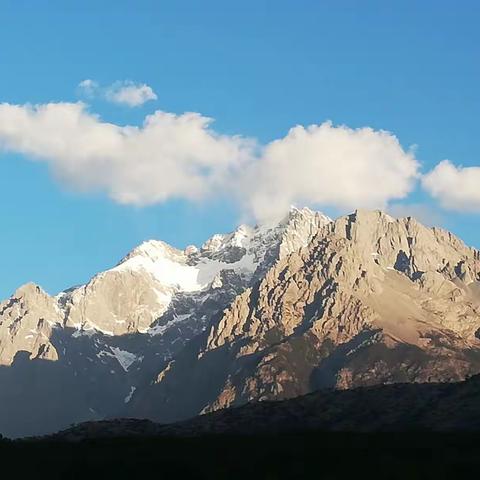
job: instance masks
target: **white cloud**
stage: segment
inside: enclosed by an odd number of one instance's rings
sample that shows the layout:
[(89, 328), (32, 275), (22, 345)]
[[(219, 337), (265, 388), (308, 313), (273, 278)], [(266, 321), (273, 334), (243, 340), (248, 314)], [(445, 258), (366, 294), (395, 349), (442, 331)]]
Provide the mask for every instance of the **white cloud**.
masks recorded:
[(146, 205), (165, 201), (172, 198), (184, 198), (190, 200), (197, 200), (219, 190), (231, 176), (231, 169), (239, 169), (238, 165), (250, 156), (250, 142), (241, 138), (218, 135), (209, 128), (211, 120), (196, 113), (176, 115), (159, 111), (146, 117), (142, 127), (119, 126), (101, 121), (98, 117), (88, 112), (83, 103), (53, 103), (36, 106), (0, 104), (0, 148), (21, 153), (38, 160), (46, 161), (59, 180), (82, 190), (104, 190), (115, 201), (127, 204)]
[(411, 152), (404, 151), (396, 138), (391, 133), (364, 128), (355, 130), (343, 126), (335, 127), (330, 123), (293, 128), (286, 137), (273, 141), (260, 150), (253, 140), (235, 136), (220, 135), (211, 128), (211, 120), (197, 113), (174, 114), (158, 111), (146, 117), (142, 126), (121, 126), (105, 122), (90, 112), (84, 103), (52, 103), (35, 106), (0, 104), (0, 148), (20, 153), (35, 160), (46, 162), (58, 180), (78, 189), (104, 191), (115, 201), (126, 204), (145, 205), (163, 202), (176, 197), (196, 202), (208, 196), (232, 195), (236, 197), (244, 211), (262, 221), (282, 215), (291, 205), (330, 206), (345, 209), (360, 207), (384, 208), (391, 199), (403, 198), (408, 194), (417, 176), (418, 163)]
[(385, 208), (390, 200), (404, 197), (410, 192), (417, 177), (418, 163), (415, 159), (413, 153), (404, 151), (396, 137), (386, 131), (376, 131), (370, 128), (351, 129), (344, 126), (335, 127), (329, 121), (320, 125), (312, 125), (306, 128), (299, 126), (291, 129), (286, 137), (272, 142), (266, 146), (261, 157), (247, 172), (242, 191), (247, 206), (258, 219), (278, 217), (290, 204), (331, 206), (343, 209), (353, 209), (358, 207), (375, 208)]
[(99, 88), (99, 84), (95, 81), (91, 79), (85, 79), (79, 83), (78, 88), (81, 93), (90, 98), (94, 97)]
[(143, 84), (136, 84), (129, 81), (123, 82), (116, 82), (105, 90), (105, 98), (113, 103), (126, 105), (132, 107), (134, 107), (142, 105), (148, 101), (157, 99), (157, 96), (150, 86)]
[(457, 167), (448, 160), (444, 160), (422, 178), (422, 187), (429, 192), (432, 197), (438, 200), (445, 209), (460, 211), (480, 212), (480, 166), (468, 167)]
[(147, 102), (158, 98), (152, 88), (146, 84), (136, 83), (128, 80), (124, 81), (118, 81), (106, 87), (101, 87), (98, 82), (91, 79), (85, 79), (79, 83), (78, 88), (80, 93), (89, 98), (100, 97), (112, 103), (134, 107), (140, 106)]

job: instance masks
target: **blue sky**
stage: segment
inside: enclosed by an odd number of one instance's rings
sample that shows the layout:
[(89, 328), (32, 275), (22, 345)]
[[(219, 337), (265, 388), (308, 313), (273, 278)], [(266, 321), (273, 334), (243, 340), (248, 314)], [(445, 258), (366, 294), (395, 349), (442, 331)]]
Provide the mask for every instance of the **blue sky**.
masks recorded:
[[(392, 132), (406, 151), (413, 145), (421, 174), (431, 171), (444, 158), (462, 167), (479, 167), (478, 115), (480, 110), (480, 4), (475, 1), (241, 1), (82, 1), (1, 1), (0, 6), (0, 102), (18, 105), (85, 101), (91, 114), (115, 125), (141, 125), (146, 116), (158, 110), (179, 114), (193, 111), (216, 120), (212, 126), (218, 134), (248, 137), (263, 145), (285, 136), (294, 125), (320, 124), (328, 120), (354, 129), (365, 127)], [(91, 275), (116, 263), (130, 249), (145, 239), (159, 238), (179, 247), (203, 241), (214, 232), (231, 230), (243, 215), (237, 199), (211, 196), (199, 201), (179, 197), (145, 206), (118, 203), (105, 189), (81, 191), (61, 179), (50, 163), (34, 161), (27, 152), (11, 150), (0, 152), (0, 298), (6, 297), (26, 281), (35, 281), (51, 293), (88, 280)], [(453, 231), (470, 244), (480, 248), (480, 213), (442, 204), (417, 184), (411, 194), (393, 203), (408, 205), (424, 217)], [(108, 102), (103, 92), (115, 82), (129, 80), (150, 86), (159, 98), (133, 108)], [(102, 87), (92, 98), (85, 98), (76, 86), (84, 79), (93, 79)], [(345, 209), (332, 203), (318, 206), (332, 215)]]

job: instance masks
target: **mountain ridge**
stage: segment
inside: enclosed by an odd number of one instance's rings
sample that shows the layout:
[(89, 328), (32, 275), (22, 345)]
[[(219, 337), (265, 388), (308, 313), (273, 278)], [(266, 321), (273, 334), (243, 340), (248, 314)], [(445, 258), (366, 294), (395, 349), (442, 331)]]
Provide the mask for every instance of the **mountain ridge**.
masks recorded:
[(480, 371), (480, 253), (443, 229), (425, 227), (411, 217), (396, 219), (379, 211), (360, 210), (334, 220), (308, 209), (294, 209), (278, 224), (252, 227), (241, 225), (233, 233), (214, 235), (201, 246), (179, 250), (160, 241), (147, 241), (135, 248), (114, 267), (93, 277), (89, 283), (50, 297), (33, 283), (21, 288), (7, 301), (0, 303), (0, 399), (10, 410), (10, 416), (0, 415), (0, 431), (21, 435), (54, 431), (68, 423), (122, 415), (170, 422), (253, 401), (287, 399), (327, 387), (345, 389), (382, 383), (459, 381)]

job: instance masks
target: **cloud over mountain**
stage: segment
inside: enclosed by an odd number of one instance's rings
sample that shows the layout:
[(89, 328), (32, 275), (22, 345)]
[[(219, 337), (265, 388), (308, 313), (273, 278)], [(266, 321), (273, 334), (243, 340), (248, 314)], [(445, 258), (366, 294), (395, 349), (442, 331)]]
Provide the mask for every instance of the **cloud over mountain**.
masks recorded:
[(366, 128), (352, 129), (345, 126), (334, 127), (330, 121), (320, 125), (298, 126), (291, 129), (285, 137), (272, 142), (265, 147), (261, 157), (247, 174), (248, 205), (253, 211), (256, 217), (268, 217), (277, 215), (287, 209), (290, 204), (326, 205), (344, 209), (361, 207), (372, 208), (384, 208), (389, 200), (404, 197), (410, 192), (417, 176), (418, 164), (412, 152), (404, 151), (397, 138), (389, 132)]
[[(198, 113), (171, 114), (159, 110), (145, 118), (141, 126), (122, 126), (106, 122), (88, 110), (84, 103), (52, 103), (33, 106), (0, 104), (0, 146), (5, 150), (17, 152), (36, 160), (46, 162), (59, 180), (78, 189), (104, 191), (115, 201), (126, 204), (145, 205), (163, 202), (176, 197), (196, 202), (210, 195), (234, 195), (244, 211), (259, 219), (279, 217), (292, 203), (338, 207), (343, 209), (361, 207), (385, 207), (387, 202), (407, 196), (416, 181), (419, 164), (411, 151), (405, 151), (395, 136), (388, 132), (368, 128), (352, 129), (345, 126), (335, 126), (328, 122), (307, 127), (295, 126), (285, 136), (259, 148), (254, 139), (220, 134), (211, 128), (212, 120)], [(83, 81), (84, 91), (97, 88), (94, 81)]]
[(99, 117), (90, 113), (82, 103), (53, 103), (36, 106), (0, 104), (0, 146), (7, 150), (17, 152), (47, 163), (57, 178), (80, 190), (102, 190), (119, 203), (144, 205), (162, 202), (172, 198), (183, 198), (197, 201), (221, 186), (229, 176), (230, 169), (235, 168), (249, 153), (249, 143), (241, 138), (219, 135), (210, 129), (210, 119), (195, 113), (186, 113), (179, 115), (158, 111), (146, 117), (142, 126), (120, 126), (102, 121)]

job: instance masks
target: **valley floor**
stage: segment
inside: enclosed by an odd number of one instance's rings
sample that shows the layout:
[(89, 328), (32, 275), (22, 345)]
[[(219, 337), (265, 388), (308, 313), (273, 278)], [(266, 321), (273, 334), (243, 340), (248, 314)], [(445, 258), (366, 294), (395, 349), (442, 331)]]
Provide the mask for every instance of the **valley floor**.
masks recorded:
[(306, 434), (262, 435), (254, 436), (206, 436), (194, 438), (143, 438), (92, 440), (77, 442), (40, 441), (0, 441), (0, 461), (2, 477), (47, 479), (135, 479), (139, 478), (178, 479), (295, 479), (310, 478), (333, 479), (444, 479), (475, 478), (480, 468), (480, 433), (436, 433), (414, 432), (390, 433), (334, 433), (318, 432)]

